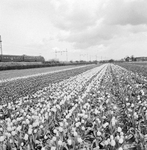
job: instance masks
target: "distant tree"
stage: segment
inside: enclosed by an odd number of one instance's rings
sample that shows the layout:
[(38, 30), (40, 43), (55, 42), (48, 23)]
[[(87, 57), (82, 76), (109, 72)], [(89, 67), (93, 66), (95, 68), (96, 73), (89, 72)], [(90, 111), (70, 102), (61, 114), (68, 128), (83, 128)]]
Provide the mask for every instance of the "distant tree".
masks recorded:
[(126, 63), (127, 62), (131, 59), (130, 58), (128, 55), (125, 59)]
[(134, 61), (137, 61), (137, 58), (135, 56)]
[(131, 59), (131, 61), (134, 61), (134, 56), (132, 54)]
[(107, 62), (111, 63), (114, 62), (114, 61), (115, 60), (111, 59)]
[(132, 54), (131, 59), (132, 61), (136, 61), (136, 59)]
[(96, 64), (99, 62), (96, 60), (94, 61), (92, 62)]

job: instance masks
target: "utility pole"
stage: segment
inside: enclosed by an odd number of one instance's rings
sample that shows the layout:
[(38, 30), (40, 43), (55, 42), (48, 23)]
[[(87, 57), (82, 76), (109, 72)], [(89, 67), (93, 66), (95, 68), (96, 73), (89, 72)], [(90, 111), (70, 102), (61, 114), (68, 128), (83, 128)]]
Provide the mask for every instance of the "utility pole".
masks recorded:
[(2, 45), (1, 34), (0, 36), (0, 43), (1, 55), (1, 62), (2, 60), (2, 54), (3, 56), (2, 49)]
[(80, 55), (80, 61), (82, 61), (84, 56), (84, 54), (80, 54), (79, 57)]
[(88, 61), (88, 53), (87, 55), (87, 63)]
[(90, 56), (90, 62), (91, 60), (91, 54)]
[(97, 61), (97, 54), (95, 57), (96, 59), (95, 60)]
[(55, 49), (55, 59), (57, 59), (57, 51)]
[(65, 52), (66, 52), (66, 60), (68, 63), (68, 53), (67, 48)]
[(79, 62), (81, 59), (81, 54), (79, 54)]
[(66, 52), (66, 61), (68, 61), (68, 53), (67, 49), (64, 51), (56, 51), (55, 49), (55, 56), (57, 59), (57, 53), (60, 53), (62, 56), (62, 53)]

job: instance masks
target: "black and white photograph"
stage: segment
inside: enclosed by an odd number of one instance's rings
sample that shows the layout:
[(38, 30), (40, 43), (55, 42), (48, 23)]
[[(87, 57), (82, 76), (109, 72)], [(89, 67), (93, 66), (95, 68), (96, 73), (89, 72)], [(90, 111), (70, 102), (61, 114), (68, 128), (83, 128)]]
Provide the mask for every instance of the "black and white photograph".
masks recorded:
[(147, 150), (147, 0), (0, 0), (0, 150)]

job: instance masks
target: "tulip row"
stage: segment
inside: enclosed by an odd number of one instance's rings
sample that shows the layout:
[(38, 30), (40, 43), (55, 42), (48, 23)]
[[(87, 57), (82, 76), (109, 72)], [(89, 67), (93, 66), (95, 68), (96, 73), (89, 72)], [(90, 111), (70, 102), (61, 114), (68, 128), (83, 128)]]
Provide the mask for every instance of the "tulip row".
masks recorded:
[(143, 75), (146, 79), (147, 81), (147, 67), (146, 62), (141, 62), (143, 63), (139, 62), (141, 63), (120, 63), (119, 66), (121, 66), (131, 71), (140, 75), (141, 77)]
[(127, 70), (119, 66), (111, 64), (105, 64), (87, 71), (80, 74), (57, 83), (52, 83), (33, 94), (25, 97), (19, 98), (18, 100), (4, 104), (0, 108), (1, 113), (0, 130), (0, 143), (3, 150), (9, 149), (32, 150), (102, 150), (131, 150), (136, 149), (143, 150), (147, 149), (147, 129), (146, 125), (147, 121), (147, 103), (146, 101), (147, 91), (145, 86), (146, 82), (144, 77)]
[[(59, 136), (59, 130), (62, 134), (64, 122), (67, 122), (63, 118), (71, 119), (72, 115), (72, 112), (79, 109), (79, 104), (83, 101), (82, 98), (84, 98), (89, 90), (88, 85), (100, 75), (102, 74), (101, 72), (105, 70), (106, 66), (105, 65), (85, 72), (81, 74), (58, 83), (52, 84), (46, 87), (32, 95), (27, 96), (19, 99), (13, 102), (8, 102), (7, 104), (3, 104), (0, 109), (1, 111), (1, 127), (0, 129), (2, 136), (0, 136), (0, 142), (2, 142), (3, 148), (12, 147), (10, 148), (32, 149), (38, 149), (43, 148), (49, 144), (52, 148), (57, 144), (60, 147), (61, 141), (60, 139), (58, 143), (55, 143), (55, 139)], [(58, 136), (55, 136), (56, 133)]]
[(23, 97), (27, 95), (31, 95), (43, 88), (48, 86), (50, 83), (54, 83), (59, 82), (70, 77), (74, 76), (86, 71), (95, 67), (96, 66), (93, 65), (89, 66), (83, 66), (75, 68), (69, 68), (65, 70), (59, 70), (53, 73), (49, 72), (37, 74), (29, 76), (18, 77), (6, 80), (1, 80), (0, 83), (0, 102), (14, 101), (21, 97)]

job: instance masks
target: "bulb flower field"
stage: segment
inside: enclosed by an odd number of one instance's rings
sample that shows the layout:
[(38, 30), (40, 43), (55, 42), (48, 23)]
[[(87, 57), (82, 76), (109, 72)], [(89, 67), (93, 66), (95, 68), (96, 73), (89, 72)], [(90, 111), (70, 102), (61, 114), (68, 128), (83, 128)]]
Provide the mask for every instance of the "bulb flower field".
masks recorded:
[[(34, 74), (35, 70), (33, 69), (26, 70), (26, 73), (24, 73), (24, 70), (18, 71), (18, 75), (16, 71), (15, 72), (15, 73), (11, 75), (11, 72), (9, 72), (9, 75), (5, 75), (5, 72), (3, 73), (0, 72), (0, 102), (14, 101), (21, 97), (22, 97), (33, 94), (39, 90), (43, 88), (48, 86), (51, 83), (56, 83), (86, 71), (95, 67), (94, 65), (88, 65), (84, 66), (81, 66), (69, 68), (62, 68), (62, 70), (59, 70), (59, 66), (58, 68), (55, 67), (51, 69), (49, 67), (49, 70), (51, 71), (47, 72), (47, 68), (40, 68), (42, 69), (35, 71), (38, 72)], [(32, 76), (31, 74), (32, 72)]]
[(147, 89), (146, 91), (147, 82), (146, 78), (117, 65), (111, 64), (103, 64), (103, 65), (90, 69), (55, 83), (51, 83), (28, 96), (20, 97), (13, 101), (9, 101), (3, 102), (0, 106), (0, 150), (146, 150), (147, 148)]

